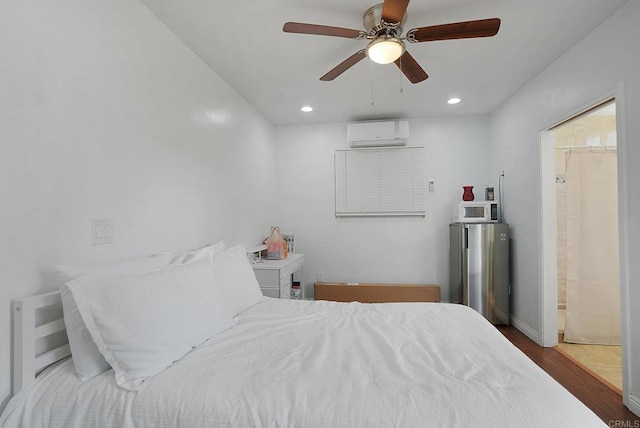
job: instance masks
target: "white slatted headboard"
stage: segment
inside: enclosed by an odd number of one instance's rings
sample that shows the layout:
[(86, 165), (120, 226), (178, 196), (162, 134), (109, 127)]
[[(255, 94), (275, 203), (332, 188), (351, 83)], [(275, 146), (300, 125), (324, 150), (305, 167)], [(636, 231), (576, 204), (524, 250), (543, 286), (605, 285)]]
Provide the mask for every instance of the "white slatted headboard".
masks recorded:
[[(62, 313), (60, 292), (56, 291), (22, 299), (16, 299), (12, 301), (12, 312), (14, 329), (13, 346), (14, 357), (13, 364), (13, 395), (33, 382), (37, 373), (48, 366), (69, 356), (70, 350), (67, 338), (61, 343), (58, 339), (54, 343), (46, 339), (55, 334), (66, 330)], [(47, 322), (36, 325), (38, 321), (37, 310), (48, 310), (53, 314), (47, 318)]]

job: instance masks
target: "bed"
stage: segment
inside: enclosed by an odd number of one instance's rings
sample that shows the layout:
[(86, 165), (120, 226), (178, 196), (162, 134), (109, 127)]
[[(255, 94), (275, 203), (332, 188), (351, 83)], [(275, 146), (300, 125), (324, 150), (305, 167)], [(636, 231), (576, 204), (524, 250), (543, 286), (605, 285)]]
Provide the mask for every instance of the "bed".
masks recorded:
[(36, 312), (49, 308), (60, 313), (60, 292), (54, 292), (14, 301), (15, 350), (14, 394), (0, 418), (0, 426), (7, 427), (425, 427), (543, 427), (550, 426), (579, 427), (606, 426), (598, 417), (512, 345), (497, 329), (467, 306), (443, 303), (395, 303), (373, 304), (288, 300), (263, 297), (234, 317), (235, 324), (198, 345), (168, 367), (149, 377), (135, 391), (118, 386), (113, 368), (83, 381), (78, 377), (66, 343), (56, 343), (48, 349), (33, 349), (41, 337), (59, 334), (65, 327), (58, 314), (36, 327)]

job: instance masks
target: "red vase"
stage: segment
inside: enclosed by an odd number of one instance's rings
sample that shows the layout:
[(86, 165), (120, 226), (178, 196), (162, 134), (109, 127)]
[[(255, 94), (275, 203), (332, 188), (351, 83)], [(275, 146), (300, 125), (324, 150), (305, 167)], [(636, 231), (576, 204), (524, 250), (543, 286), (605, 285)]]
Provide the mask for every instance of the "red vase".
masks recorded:
[(473, 187), (475, 186), (463, 186), (463, 190), (464, 190), (462, 197), (462, 200), (465, 201), (473, 201), (475, 198), (473, 192)]

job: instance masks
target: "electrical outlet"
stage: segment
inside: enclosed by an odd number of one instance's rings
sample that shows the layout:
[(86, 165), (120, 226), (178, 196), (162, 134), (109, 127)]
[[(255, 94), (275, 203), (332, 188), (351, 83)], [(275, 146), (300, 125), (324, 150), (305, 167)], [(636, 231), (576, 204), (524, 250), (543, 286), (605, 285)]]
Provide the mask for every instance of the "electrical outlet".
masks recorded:
[(100, 245), (109, 244), (113, 243), (113, 223), (111, 219), (91, 219), (91, 241), (92, 245)]

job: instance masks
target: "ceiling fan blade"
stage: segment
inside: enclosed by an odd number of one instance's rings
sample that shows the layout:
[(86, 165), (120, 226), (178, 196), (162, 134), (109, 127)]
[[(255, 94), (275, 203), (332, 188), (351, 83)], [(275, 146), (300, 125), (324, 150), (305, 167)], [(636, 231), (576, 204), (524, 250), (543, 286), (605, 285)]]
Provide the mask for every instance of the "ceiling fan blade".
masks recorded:
[(382, 14), (382, 18), (385, 22), (389, 24), (393, 24), (402, 22), (408, 6), (410, 0), (385, 0), (383, 5)]
[(490, 37), (496, 35), (500, 27), (501, 21), (499, 18), (486, 19), (454, 23), (416, 28), (412, 29), (407, 32), (407, 39), (411, 42), (421, 42), (456, 39), (486, 37)]
[(351, 67), (366, 57), (366, 54), (364, 48), (351, 56), (320, 78), (321, 81), (331, 81), (343, 73)]
[(425, 71), (409, 53), (407, 50), (403, 55), (395, 61), (395, 63), (405, 75), (411, 83), (415, 84), (425, 80), (429, 77)]
[(283, 27), (283, 32), (294, 33), (309, 34), (340, 37), (356, 39), (366, 37), (366, 33), (363, 31), (339, 27), (303, 23), (291, 22), (286, 22)]

